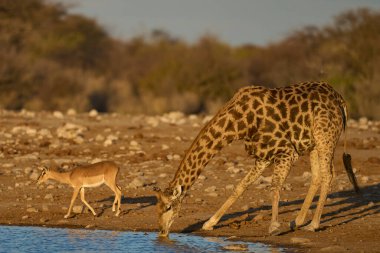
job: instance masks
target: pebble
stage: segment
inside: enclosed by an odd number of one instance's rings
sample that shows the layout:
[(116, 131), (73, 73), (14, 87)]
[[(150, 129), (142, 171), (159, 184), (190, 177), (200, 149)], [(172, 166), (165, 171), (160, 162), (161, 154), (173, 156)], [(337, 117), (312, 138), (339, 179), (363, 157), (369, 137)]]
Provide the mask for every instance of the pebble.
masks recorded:
[(347, 250), (343, 247), (342, 246), (334, 245), (335, 246), (331, 246), (325, 247), (320, 249), (320, 252), (347, 252)]
[(205, 180), (206, 178), (206, 176), (202, 175), (201, 175), (197, 178), (200, 180)]
[(74, 213), (79, 214), (83, 212), (83, 206), (81, 205), (76, 205), (78, 206), (74, 206), (72, 210), (73, 210)]
[(162, 144), (161, 149), (164, 150), (168, 150), (169, 148), (169, 146), (165, 144)]
[(63, 113), (59, 111), (54, 111), (53, 114), (54, 117), (58, 119), (63, 119), (64, 117)]
[(30, 207), (29, 208), (28, 207), (26, 211), (29, 212), (38, 213), (38, 210), (36, 208)]
[(367, 176), (362, 176), (361, 178), (361, 182), (365, 184), (366, 183), (369, 181), (369, 177)]
[(50, 193), (46, 195), (45, 195), (44, 199), (54, 200), (52, 199), (54, 199), (52, 194)]
[(211, 197), (218, 197), (218, 194), (216, 192), (213, 192), (206, 194)]
[(235, 186), (232, 184), (228, 184), (230, 185), (226, 185), (225, 189), (226, 187), (226, 190), (233, 190)]
[(30, 179), (35, 181), (36, 180), (38, 179), (41, 173), (36, 171), (32, 171), (34, 172), (29, 176)]
[(46, 212), (49, 211), (48, 205), (44, 204), (42, 206), (42, 211)]
[(195, 203), (200, 203), (204, 201), (200, 198), (196, 198), (195, 201)]
[(138, 179), (140, 178), (136, 178), (128, 185), (130, 188), (134, 188), (134, 189), (145, 186), (146, 185), (143, 181), (142, 178)]
[(264, 217), (263, 214), (257, 214), (253, 219), (254, 222), (262, 221)]
[(29, 216), (28, 215), (24, 215), (23, 217), (22, 215), (22, 220), (30, 219), (29, 218)]
[(33, 172), (33, 169), (31, 167), (27, 167), (24, 169), (24, 173), (27, 175), (28, 175)]
[(307, 238), (297, 237), (292, 237), (291, 240), (292, 243), (303, 244), (307, 244), (311, 242), (311, 240)]
[(75, 116), (77, 113), (75, 109), (71, 108), (67, 110), (66, 114), (69, 116)]
[(204, 191), (208, 193), (215, 192), (216, 190), (216, 186), (211, 186), (207, 188), (204, 190)]
[(235, 174), (239, 173), (241, 170), (240, 168), (233, 167), (229, 167), (228, 169), (227, 167), (227, 172), (229, 172)]
[(248, 251), (248, 245), (244, 244), (229, 244), (231, 245), (227, 245), (222, 248), (223, 250), (232, 251)]
[(90, 110), (91, 111), (87, 114), (91, 117), (94, 118), (98, 116), (98, 111), (94, 109)]
[(40, 221), (41, 223), (45, 223), (49, 221), (49, 219), (47, 218), (41, 218)]

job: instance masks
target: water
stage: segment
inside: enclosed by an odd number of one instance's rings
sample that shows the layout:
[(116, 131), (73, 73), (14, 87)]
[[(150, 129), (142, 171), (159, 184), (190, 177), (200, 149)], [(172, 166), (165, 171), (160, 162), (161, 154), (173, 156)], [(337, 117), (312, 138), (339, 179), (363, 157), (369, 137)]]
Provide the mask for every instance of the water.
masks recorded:
[(272, 253), (276, 252), (285, 252), (285, 249), (273, 248), (261, 243), (252, 243), (227, 241), (223, 238), (207, 237), (203, 237), (186, 234), (182, 234), (170, 233), (170, 240), (165, 240), (157, 238), (157, 233), (131, 232), (124, 232), (101, 230), (69, 229), (55, 228), (29, 227), (6, 226), (0, 226), (0, 252), (102, 252), (137, 252), (141, 253), (158, 252), (226, 252), (230, 252), (222, 248), (229, 245), (242, 244), (248, 248), (245, 252), (252, 252), (261, 253), (268, 252)]

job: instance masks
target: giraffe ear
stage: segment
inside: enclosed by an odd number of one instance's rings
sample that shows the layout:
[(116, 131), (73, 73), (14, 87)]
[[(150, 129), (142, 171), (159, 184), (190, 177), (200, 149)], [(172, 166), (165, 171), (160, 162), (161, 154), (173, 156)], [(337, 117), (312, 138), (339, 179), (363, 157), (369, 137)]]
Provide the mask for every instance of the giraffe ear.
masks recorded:
[(177, 199), (180, 195), (181, 197), (182, 191), (182, 187), (183, 186), (179, 185), (173, 190), (173, 193), (172, 200)]

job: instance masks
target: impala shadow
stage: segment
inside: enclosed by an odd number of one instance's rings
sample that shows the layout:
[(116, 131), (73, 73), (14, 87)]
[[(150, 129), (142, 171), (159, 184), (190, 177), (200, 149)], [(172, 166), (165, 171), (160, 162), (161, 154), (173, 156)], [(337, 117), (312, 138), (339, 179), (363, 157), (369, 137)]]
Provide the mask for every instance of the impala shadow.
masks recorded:
[[(329, 194), (328, 198), (332, 199), (332, 203), (326, 204), (325, 207), (342, 206), (342, 207), (336, 210), (322, 214), (321, 224), (329, 223), (339, 219), (339, 222), (333, 224), (328, 226), (337, 226), (342, 224), (351, 222), (358, 219), (376, 214), (380, 212), (380, 194), (378, 194), (378, 189), (380, 188), (380, 184), (375, 184), (361, 188), (362, 194), (356, 194), (351, 190), (334, 192)], [(265, 210), (271, 210), (271, 205), (264, 205), (259, 207), (249, 209), (245, 211), (230, 213), (225, 214), (220, 221), (219, 224), (213, 228), (216, 229), (228, 226), (232, 223), (237, 222), (247, 222), (252, 221), (258, 212)], [(291, 212), (298, 212), (300, 209), (304, 199), (296, 199), (296, 200), (285, 202), (280, 202), (280, 215)], [(203, 224), (208, 220), (201, 220), (185, 228), (182, 232), (187, 233), (193, 232), (201, 229)], [(313, 203), (310, 209), (312, 210), (316, 208), (316, 203), (319, 197), (318, 195), (313, 199)], [(281, 211), (281, 207), (291, 207), (296, 206), (294, 208)], [(291, 232), (290, 228), (288, 231), (285, 231), (281, 234), (285, 234)], [(326, 229), (327, 227), (322, 226), (320, 230)], [(222, 223), (229, 220), (232, 221), (228, 223)], [(337, 201), (333, 201), (335, 199), (340, 199)], [(239, 221), (235, 221), (240, 217)], [(244, 218), (241, 217), (247, 216)]]
[[(128, 209), (127, 214), (129, 211), (136, 210), (140, 210), (147, 207), (151, 206), (156, 205), (157, 201), (156, 197), (152, 195), (153, 196), (144, 196), (132, 197), (128, 197), (122, 196), (121, 200), (121, 204), (139, 204), (136, 208), (130, 209)], [(112, 206), (112, 204), (114, 200), (114, 196), (111, 196), (98, 201), (99, 202), (107, 202), (107, 205), (106, 203), (105, 208), (113, 207)], [(122, 211), (122, 213), (125, 213), (127, 211)]]

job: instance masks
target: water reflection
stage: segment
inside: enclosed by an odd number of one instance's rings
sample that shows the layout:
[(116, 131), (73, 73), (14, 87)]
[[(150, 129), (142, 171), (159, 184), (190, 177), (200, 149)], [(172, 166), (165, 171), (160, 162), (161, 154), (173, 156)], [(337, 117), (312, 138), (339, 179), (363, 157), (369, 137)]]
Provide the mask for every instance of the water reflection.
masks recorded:
[(163, 252), (167, 253), (174, 252), (230, 252), (227, 250), (231, 245), (240, 244), (246, 248), (246, 252), (275, 253), (286, 252), (281, 248), (272, 248), (264, 244), (258, 243), (235, 242), (227, 241), (223, 238), (208, 237), (203, 237), (186, 234), (179, 234), (171, 233), (170, 239), (157, 237), (157, 233), (131, 232), (126, 232), (99, 230), (71, 229), (48, 228), (34, 227), (0, 226), (0, 252), (108, 252), (113, 251), (146, 253), (153, 252)]

